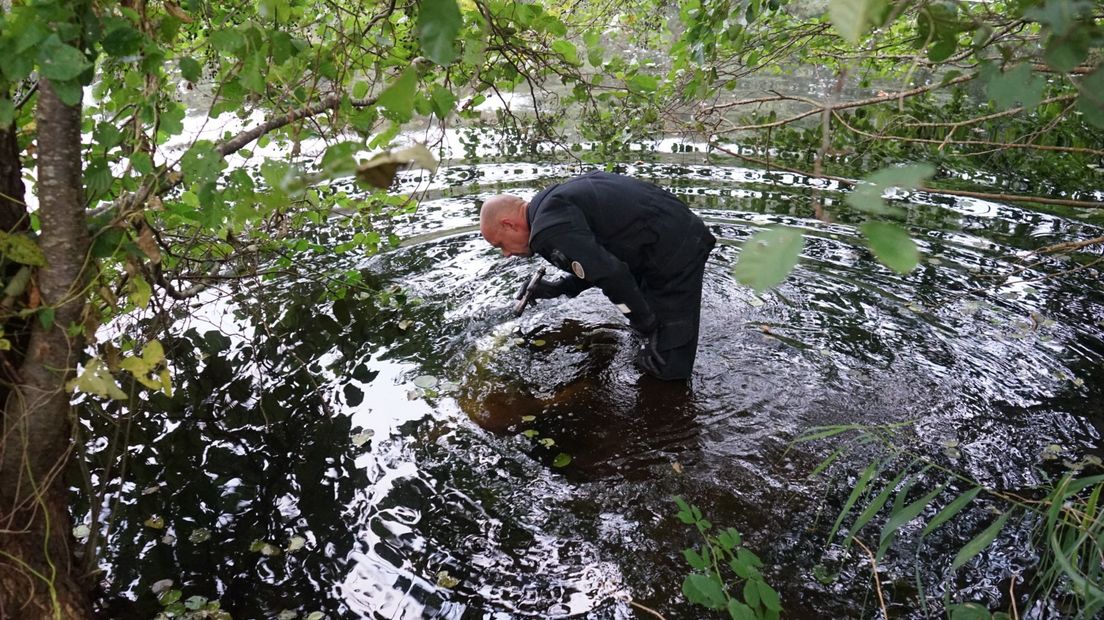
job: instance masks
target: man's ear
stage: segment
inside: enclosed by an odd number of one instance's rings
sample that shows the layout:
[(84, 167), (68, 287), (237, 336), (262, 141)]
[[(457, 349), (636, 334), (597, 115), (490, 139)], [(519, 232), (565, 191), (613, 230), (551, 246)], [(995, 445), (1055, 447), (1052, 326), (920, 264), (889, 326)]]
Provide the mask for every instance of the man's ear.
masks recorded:
[(517, 229), (517, 225), (511, 218), (507, 217), (503, 217), (500, 221), (500, 227), (511, 232), (515, 232)]

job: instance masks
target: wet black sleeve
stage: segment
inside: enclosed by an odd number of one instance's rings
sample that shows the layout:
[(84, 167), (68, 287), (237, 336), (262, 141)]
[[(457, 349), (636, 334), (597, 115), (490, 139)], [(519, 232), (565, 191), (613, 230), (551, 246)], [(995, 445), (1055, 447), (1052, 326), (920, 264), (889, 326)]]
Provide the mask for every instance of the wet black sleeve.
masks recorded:
[(566, 223), (548, 227), (531, 240), (531, 249), (545, 257), (558, 267), (579, 276), (574, 265), (583, 272), (583, 280), (592, 285), (598, 286), (610, 300), (627, 316), (635, 328), (647, 331), (654, 327), (655, 319), (653, 312), (646, 301), (627, 265), (598, 244), (592, 233), (576, 224)]

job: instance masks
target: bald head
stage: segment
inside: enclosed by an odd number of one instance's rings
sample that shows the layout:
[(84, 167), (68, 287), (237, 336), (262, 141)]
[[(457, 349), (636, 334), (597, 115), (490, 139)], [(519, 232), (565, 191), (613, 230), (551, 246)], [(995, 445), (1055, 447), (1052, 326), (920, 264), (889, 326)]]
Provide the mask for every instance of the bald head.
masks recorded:
[(529, 248), (529, 228), (527, 216), (527, 203), (518, 196), (507, 194), (500, 194), (487, 199), (482, 205), (480, 215), (480, 230), (483, 237), (495, 247), (501, 249), (504, 256), (528, 256), (532, 254)]

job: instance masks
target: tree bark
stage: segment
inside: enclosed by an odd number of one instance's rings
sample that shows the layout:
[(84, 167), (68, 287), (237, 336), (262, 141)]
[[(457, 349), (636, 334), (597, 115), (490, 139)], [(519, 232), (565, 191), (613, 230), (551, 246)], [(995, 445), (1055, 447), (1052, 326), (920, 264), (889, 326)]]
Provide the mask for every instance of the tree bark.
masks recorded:
[(0, 453), (0, 618), (93, 618), (89, 592), (78, 575), (70, 546), (72, 525), (68, 510), (68, 495), (63, 475), (72, 460), (72, 428), (74, 421), (65, 384), (72, 375), (84, 338), (66, 333), (71, 324), (80, 324), (85, 302), (85, 285), (89, 271), (89, 237), (85, 214), (81, 164), (80, 105), (68, 106), (59, 100), (48, 80), (41, 80), (36, 113), (38, 136), (38, 212), (41, 228), (39, 243), (47, 262), (34, 276), (41, 298), (41, 307), (34, 320), (27, 352), (4, 406)]

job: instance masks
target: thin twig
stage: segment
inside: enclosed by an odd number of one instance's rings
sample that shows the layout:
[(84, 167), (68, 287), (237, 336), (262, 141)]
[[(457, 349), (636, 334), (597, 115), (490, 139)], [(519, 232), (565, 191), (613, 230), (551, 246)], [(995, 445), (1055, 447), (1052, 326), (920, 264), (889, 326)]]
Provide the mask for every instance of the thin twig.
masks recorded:
[(867, 546), (857, 537), (851, 538), (868, 554), (871, 564), (871, 568), (877, 594), (884, 620), (889, 620), (889, 617), (884, 598), (877, 569), (877, 562), (875, 556)]
[(632, 599), (631, 594), (623, 593), (615, 597), (621, 600), (636, 608), (646, 612), (661, 620), (667, 620), (662, 614), (655, 610), (639, 603), (638, 603)]
[[(1012, 202), (1024, 202), (1091, 209), (1104, 209), (1104, 202), (1067, 199), (1059, 199), (1035, 196), (966, 191), (939, 188), (922, 188), (923, 191), (938, 194), (977, 198), (986, 200)], [(811, 175), (808, 171), (780, 166), (775, 162), (770, 165), (775, 169), (808, 177), (834, 181), (851, 186), (855, 185), (855, 180), (829, 175)], [(742, 160), (765, 166), (764, 160), (744, 155), (727, 149), (717, 144), (710, 144), (711, 148)]]

